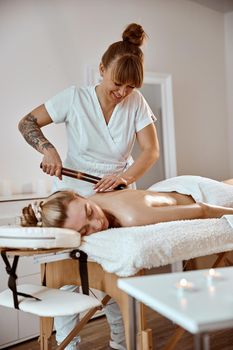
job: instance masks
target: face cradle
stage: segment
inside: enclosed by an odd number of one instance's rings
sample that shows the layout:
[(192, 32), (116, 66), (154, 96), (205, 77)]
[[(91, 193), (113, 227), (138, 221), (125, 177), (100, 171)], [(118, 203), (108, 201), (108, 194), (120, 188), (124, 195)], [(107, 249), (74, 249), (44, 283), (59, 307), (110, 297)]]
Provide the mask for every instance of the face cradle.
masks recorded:
[(111, 66), (106, 69), (101, 64), (100, 69), (101, 75), (103, 79), (101, 83), (103, 90), (107, 98), (111, 103), (116, 104), (120, 103), (120, 102), (132, 92), (135, 87), (134, 85), (126, 84), (120, 84), (116, 81), (112, 81), (112, 73), (113, 67)]
[(77, 198), (70, 202), (67, 208), (67, 218), (64, 225), (64, 228), (69, 228), (79, 232), (82, 236), (85, 235), (89, 235), (96, 232), (100, 231), (105, 230), (109, 227), (109, 223), (102, 209), (97, 205), (93, 202), (87, 199), (81, 197), (77, 197)]

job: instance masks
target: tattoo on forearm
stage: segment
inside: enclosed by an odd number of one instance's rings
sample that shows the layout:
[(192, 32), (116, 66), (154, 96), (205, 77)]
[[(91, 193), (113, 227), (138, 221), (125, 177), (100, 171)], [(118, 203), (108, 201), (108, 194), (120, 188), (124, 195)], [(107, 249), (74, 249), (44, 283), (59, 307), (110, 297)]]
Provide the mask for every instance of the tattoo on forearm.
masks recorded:
[(42, 145), (41, 146), (42, 149), (45, 149), (54, 148), (54, 147), (51, 143), (47, 141), (47, 142)]
[(30, 113), (28, 115), (23, 118), (19, 124), (19, 130), (27, 142), (33, 147), (40, 152), (44, 150), (42, 149), (54, 148), (54, 147), (44, 136), (40, 128), (37, 123), (37, 118)]

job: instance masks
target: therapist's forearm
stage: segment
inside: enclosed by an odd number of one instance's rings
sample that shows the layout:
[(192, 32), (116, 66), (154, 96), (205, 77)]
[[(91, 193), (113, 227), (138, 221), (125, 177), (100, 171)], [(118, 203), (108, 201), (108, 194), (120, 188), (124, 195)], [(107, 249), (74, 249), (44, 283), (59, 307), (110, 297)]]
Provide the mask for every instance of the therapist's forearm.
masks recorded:
[(26, 141), (26, 142), (34, 148), (39, 152), (43, 154), (45, 154), (47, 150), (51, 149), (55, 149), (55, 148), (45, 137), (37, 123), (37, 119), (36, 118), (33, 114), (30, 113), (26, 116), (20, 121), (18, 126), (19, 130)]
[(124, 179), (127, 181), (127, 185), (128, 185), (136, 181), (141, 177), (142, 177), (147, 170), (148, 170), (155, 164), (159, 157), (159, 151), (155, 150), (148, 149), (141, 152), (139, 156), (131, 166), (122, 174)]

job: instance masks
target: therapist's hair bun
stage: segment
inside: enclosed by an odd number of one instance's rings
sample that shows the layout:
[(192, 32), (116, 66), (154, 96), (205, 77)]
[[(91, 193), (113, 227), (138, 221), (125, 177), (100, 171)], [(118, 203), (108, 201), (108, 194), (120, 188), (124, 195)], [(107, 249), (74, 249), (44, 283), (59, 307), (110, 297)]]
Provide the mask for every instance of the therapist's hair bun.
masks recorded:
[(113, 81), (119, 84), (130, 84), (139, 89), (142, 86), (144, 73), (144, 68), (143, 64), (144, 56), (141, 48), (140, 47), (147, 36), (140, 24), (132, 23), (127, 26), (122, 35), (123, 40), (117, 41), (110, 45), (103, 55), (101, 61), (102, 66), (101, 69), (101, 74), (103, 74), (103, 66), (106, 70), (114, 62), (113, 68), (111, 73)]
[(132, 23), (127, 26), (122, 35), (122, 37), (123, 41), (128, 42), (137, 46), (141, 46), (147, 36), (144, 30), (141, 25), (134, 23)]

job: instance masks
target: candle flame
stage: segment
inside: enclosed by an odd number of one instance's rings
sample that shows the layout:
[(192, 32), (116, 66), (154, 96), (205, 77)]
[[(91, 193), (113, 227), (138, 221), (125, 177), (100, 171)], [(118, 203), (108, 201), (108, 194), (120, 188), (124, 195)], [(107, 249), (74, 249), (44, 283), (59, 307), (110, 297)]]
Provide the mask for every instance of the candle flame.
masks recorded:
[(182, 287), (186, 287), (188, 283), (186, 279), (184, 278), (180, 280), (180, 286)]
[(216, 274), (216, 272), (214, 268), (210, 268), (212, 269), (209, 269), (209, 275), (211, 276), (215, 276)]

